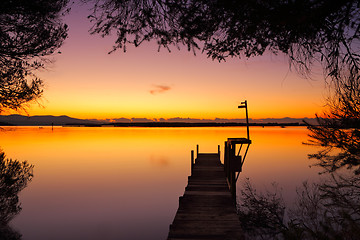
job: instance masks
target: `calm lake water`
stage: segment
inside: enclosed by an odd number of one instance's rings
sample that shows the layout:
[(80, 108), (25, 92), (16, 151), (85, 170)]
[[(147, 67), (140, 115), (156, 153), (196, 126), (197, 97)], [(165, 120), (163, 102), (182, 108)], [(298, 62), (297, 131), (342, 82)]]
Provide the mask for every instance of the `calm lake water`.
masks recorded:
[[(183, 195), (190, 169), (190, 151), (196, 149), (196, 144), (200, 145), (200, 152), (217, 152), (217, 146), (220, 145), (223, 160), (224, 141), (231, 137), (246, 137), (246, 128), (240, 127), (190, 128), (91, 128), (56, 127), (52, 132), (51, 127), (6, 127), (0, 134), (1, 141), (0, 146), (9, 158), (27, 161), (34, 165), (34, 179), (20, 194), (20, 200), (23, 208), (19, 215), (11, 222), (11, 226), (23, 235), (23, 240), (55, 239), (136, 239), (166, 239), (169, 227), (175, 215), (178, 205), (178, 197)], [(241, 181), (248, 177), (257, 189), (265, 189), (271, 186), (271, 182), (277, 182), (283, 188), (285, 200), (291, 202), (295, 196), (295, 188), (307, 179), (314, 180), (318, 178), (317, 169), (308, 167), (311, 163), (307, 158), (307, 154), (315, 152), (314, 148), (301, 144), (308, 139), (305, 127), (250, 127), (250, 136), (253, 142), (250, 148), (236, 189), (241, 190)]]

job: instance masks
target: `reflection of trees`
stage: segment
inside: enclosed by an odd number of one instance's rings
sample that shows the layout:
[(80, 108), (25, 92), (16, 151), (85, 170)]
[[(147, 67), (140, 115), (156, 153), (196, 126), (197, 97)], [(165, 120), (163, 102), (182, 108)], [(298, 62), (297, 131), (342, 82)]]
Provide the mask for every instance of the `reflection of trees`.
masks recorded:
[(248, 179), (244, 183), (241, 193), (241, 197), (238, 212), (240, 220), (242, 224), (242, 228), (245, 232), (245, 235), (249, 238), (255, 238), (260, 237), (264, 239), (273, 239), (286, 229), (286, 225), (284, 223), (285, 205), (280, 192), (276, 185), (273, 185), (274, 189), (273, 191), (268, 191), (265, 193), (258, 193), (253, 187)]
[[(298, 195), (295, 206), (286, 212), (282, 197), (277, 191), (269, 192), (265, 194), (256, 192), (249, 182), (246, 183), (240, 198), (239, 210), (240, 218), (243, 222), (244, 229), (249, 238), (262, 239), (358, 239), (360, 235), (360, 84), (359, 69), (354, 68), (348, 72), (347, 77), (335, 83), (332, 97), (328, 99), (328, 109), (321, 117), (317, 117), (317, 125), (308, 125), (310, 140), (307, 144), (316, 145), (322, 149), (318, 152), (308, 156), (316, 161), (316, 165), (321, 167), (328, 178), (325, 182), (312, 184), (305, 182), (302, 187), (297, 190)], [(288, 217), (284, 218), (287, 212)]]
[(360, 230), (360, 190), (359, 186), (360, 180), (359, 176), (341, 176), (333, 174), (327, 181), (321, 184), (311, 184), (304, 183), (302, 188), (298, 189), (298, 199), (295, 209), (291, 212), (291, 216), (293, 223), (297, 228), (297, 230), (301, 230), (303, 238), (308, 239), (355, 239), (359, 236)]
[(310, 183), (304, 182), (302, 186), (297, 189), (297, 199), (294, 206), (286, 209), (281, 193), (277, 189), (263, 193), (259, 193), (253, 188), (249, 182), (246, 182), (241, 194), (238, 212), (243, 225), (243, 229), (248, 239), (354, 239), (358, 239), (360, 232), (360, 175), (352, 172), (346, 174), (342, 173), (332, 172), (326, 181), (321, 183)]
[(3, 236), (0, 239), (20, 239), (21, 235), (10, 228), (7, 224), (20, 212), (21, 208), (19, 201), (18, 193), (26, 187), (28, 183), (32, 179), (33, 175), (33, 165), (31, 165), (25, 161), (23, 162), (6, 158), (4, 152), (0, 151), (0, 236)]
[(248, 239), (336, 239), (358, 239), (360, 232), (360, 179), (358, 175), (352, 176), (338, 176), (333, 174), (331, 178), (323, 184), (315, 183), (311, 184), (306, 182), (297, 191), (297, 200), (294, 207), (286, 211), (284, 202), (278, 190), (270, 191), (264, 194), (256, 192), (249, 182), (246, 182), (240, 198), (239, 210), (240, 218), (243, 228)]

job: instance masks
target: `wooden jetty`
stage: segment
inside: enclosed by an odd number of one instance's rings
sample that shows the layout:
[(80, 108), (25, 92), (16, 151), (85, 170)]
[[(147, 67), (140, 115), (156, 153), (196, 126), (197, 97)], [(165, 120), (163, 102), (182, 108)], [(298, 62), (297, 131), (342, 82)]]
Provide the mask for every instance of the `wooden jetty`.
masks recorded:
[[(252, 142), (249, 135), (249, 126), (247, 104), (246, 100), (237, 108), (245, 108), (246, 114), (247, 138), (229, 138), (225, 141), (224, 154), (224, 165), (220, 160), (220, 146), (218, 146), (218, 153), (199, 153), (199, 147), (197, 144), (197, 157), (194, 162), (194, 151), (191, 151), (191, 176), (188, 177), (188, 184), (185, 190), (184, 195), (179, 198), (179, 207), (169, 231), (168, 240), (194, 240), (198, 239), (207, 240), (235, 240), (244, 239), (239, 218), (236, 212), (236, 182), (242, 169), (249, 147)], [(244, 154), (240, 155), (242, 149), (244, 149)]]
[(220, 160), (220, 152), (216, 153), (198, 153), (194, 163), (193, 152), (192, 150), (192, 166), (191, 170), (192, 174), (188, 178), (188, 184), (185, 190), (184, 195), (179, 198), (179, 207), (173, 222), (170, 226), (168, 240), (190, 239), (233, 240), (243, 239), (239, 218), (237, 217), (235, 202), (230, 190), (223, 165)]

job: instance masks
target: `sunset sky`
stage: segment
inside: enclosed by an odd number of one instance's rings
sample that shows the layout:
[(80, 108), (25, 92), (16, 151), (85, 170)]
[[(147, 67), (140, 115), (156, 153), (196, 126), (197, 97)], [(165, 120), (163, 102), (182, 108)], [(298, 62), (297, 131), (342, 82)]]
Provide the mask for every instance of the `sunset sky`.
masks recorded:
[(220, 63), (207, 57), (199, 51), (196, 56), (184, 47), (179, 52), (175, 47), (170, 54), (165, 48), (158, 51), (157, 45), (152, 42), (144, 44), (137, 48), (129, 46), (126, 53), (121, 50), (108, 55), (114, 41), (112, 37), (102, 38), (96, 35), (90, 35), (88, 31), (91, 25), (86, 17), (89, 6), (74, 6), (71, 12), (64, 19), (69, 26), (69, 37), (60, 50), (61, 54), (53, 56), (54, 63), (46, 70), (37, 74), (45, 81), (45, 88), (44, 97), (40, 100), (41, 106), (34, 104), (28, 111), (28, 115), (66, 115), (78, 118), (96, 118), (100, 119), (109, 118), (171, 118), (175, 117), (190, 118), (244, 118), (244, 113), (237, 108), (241, 101), (248, 100), (250, 118), (271, 118), (292, 117), (296, 118), (313, 117), (315, 113), (319, 113), (324, 103), (325, 92), (321, 70), (314, 74), (313, 79), (304, 79), (296, 73), (289, 71), (288, 59), (283, 56), (268, 55), (250, 59), (229, 59), (225, 62)]

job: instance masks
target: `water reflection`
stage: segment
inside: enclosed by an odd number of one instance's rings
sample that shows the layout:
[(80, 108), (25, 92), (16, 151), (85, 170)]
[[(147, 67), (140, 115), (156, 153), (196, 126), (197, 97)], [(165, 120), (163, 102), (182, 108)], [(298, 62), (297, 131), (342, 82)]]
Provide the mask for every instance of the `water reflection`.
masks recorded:
[[(18, 229), (26, 240), (49, 239), (55, 240), (59, 239), (166, 239), (169, 229), (169, 224), (174, 218), (178, 204), (178, 197), (183, 195), (190, 171), (190, 152), (198, 143), (202, 152), (217, 152), (217, 144), (221, 144), (223, 154), (223, 143), (227, 138), (241, 136), (247, 131), (243, 127), (209, 128), (67, 128), (55, 127), (53, 133), (50, 127), (14, 127), (15, 131), (0, 132), (3, 148), (9, 156), (19, 159), (26, 159), (36, 166), (36, 177), (26, 189), (21, 192), (22, 211), (10, 224)], [(294, 186), (300, 184), (303, 178), (318, 177), (314, 168), (309, 169), (306, 160), (309, 147), (301, 144), (306, 138), (306, 129), (302, 127), (281, 128), (277, 127), (253, 127), (252, 132), (254, 146), (244, 167), (242, 175), (250, 177), (256, 185), (261, 187), (264, 183), (277, 180), (289, 194), (283, 197), (293, 198)]]
[(313, 126), (309, 124), (310, 135), (311, 139), (308, 144), (311, 144), (322, 147), (317, 153), (309, 154), (309, 158), (314, 159), (317, 161), (316, 165), (322, 167), (325, 172), (334, 172), (342, 168), (352, 169), (355, 174), (360, 174), (360, 117), (356, 123), (353, 118), (353, 125), (344, 126), (341, 119), (318, 118), (318, 125)]
[(150, 163), (156, 166), (161, 167), (167, 167), (170, 163), (170, 162), (169, 158), (165, 156), (161, 156), (151, 155), (150, 158)]
[(9, 222), (21, 211), (21, 208), (18, 195), (20, 191), (24, 189), (31, 180), (33, 176), (33, 165), (31, 165), (25, 161), (23, 162), (6, 158), (5, 153), (0, 149), (0, 239), (4, 240), (17, 239), (21, 239), (21, 234), (14, 230), (9, 226)]
[[(281, 191), (277, 187), (265, 192), (257, 192), (255, 187), (247, 180), (243, 183), (238, 209), (243, 228), (246, 233), (248, 239), (358, 239), (360, 232), (360, 153), (360, 143), (359, 118), (353, 118), (349, 121), (336, 115), (328, 118), (318, 118), (318, 125), (314, 126), (309, 125), (311, 139), (309, 144), (321, 147), (317, 153), (309, 155), (310, 159), (316, 159), (315, 165), (320, 166), (319, 170), (323, 177), (322, 181), (316, 182), (305, 181), (302, 186), (297, 188), (297, 197), (294, 205), (286, 206)], [(350, 121), (351, 125), (343, 124)]]
[(277, 185), (272, 189), (264, 193), (257, 192), (250, 182), (246, 181), (240, 197), (239, 211), (239, 215), (244, 230), (248, 239), (358, 239), (360, 231), (360, 180), (359, 176), (348, 176), (332, 174), (326, 181), (319, 183), (310, 183), (305, 181), (302, 186), (297, 189), (297, 199), (293, 206), (286, 206)]
[(327, 101), (328, 110), (323, 113), (322, 117), (317, 117), (317, 125), (308, 125), (310, 139), (307, 144), (319, 147), (318, 152), (307, 155), (310, 159), (314, 160), (319, 172), (324, 177), (321, 182), (310, 182), (306, 181), (297, 190), (297, 197), (294, 206), (286, 206), (280, 191), (276, 189), (263, 193), (258, 193), (249, 181), (245, 181), (241, 194), (239, 204), (239, 214), (248, 239), (359, 239), (360, 231), (360, 107), (360, 78), (357, 71), (354, 75), (350, 74), (347, 78), (341, 80), (335, 85), (334, 96)]

